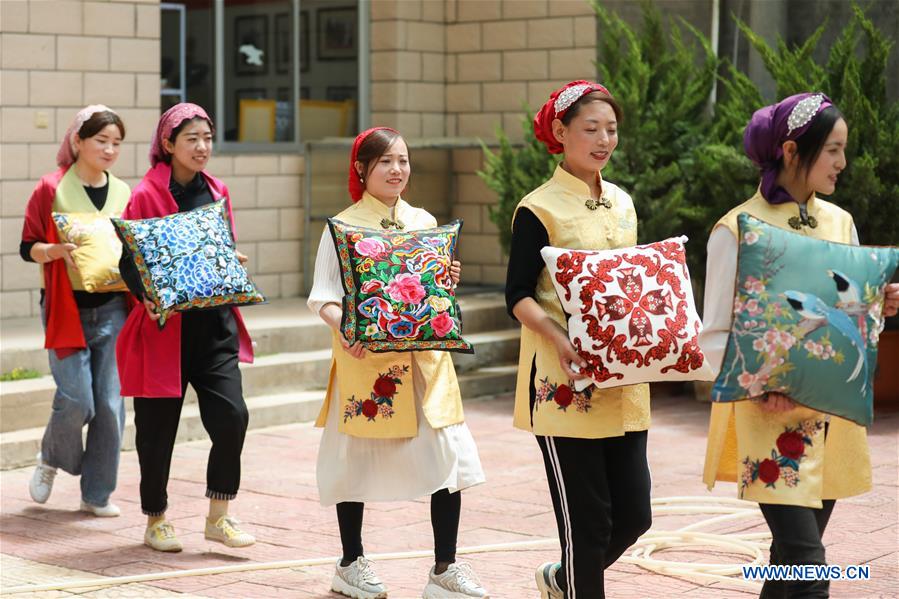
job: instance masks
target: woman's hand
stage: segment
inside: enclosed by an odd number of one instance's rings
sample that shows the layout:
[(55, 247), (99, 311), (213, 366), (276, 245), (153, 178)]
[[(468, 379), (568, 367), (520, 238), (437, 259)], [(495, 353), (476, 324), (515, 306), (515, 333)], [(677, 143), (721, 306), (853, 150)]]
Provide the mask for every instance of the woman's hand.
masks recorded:
[(246, 263), (248, 260), (248, 256), (239, 251), (235, 250), (235, 253), (237, 258), (242, 265)]
[(59, 259), (63, 259), (68, 267), (77, 270), (77, 267), (71, 254), (78, 246), (71, 243), (58, 243), (56, 244), (46, 244), (44, 247), (44, 253), (47, 259), (46, 262), (50, 262)]
[(142, 301), (145, 308), (148, 316), (151, 321), (156, 321), (160, 319), (161, 315), (155, 312), (156, 308), (155, 303), (145, 297)]
[(885, 291), (885, 298), (883, 310), (883, 314), (889, 317), (896, 316), (899, 311), (899, 283), (887, 284)]
[(759, 405), (762, 410), (769, 413), (780, 413), (787, 412), (795, 408), (796, 404), (786, 395), (776, 392), (768, 392), (760, 402), (759, 400)]
[(321, 309), (319, 314), (322, 319), (330, 328), (336, 332), (343, 348), (348, 354), (357, 359), (364, 359), (366, 351), (362, 346), (360, 341), (350, 345), (343, 336), (340, 327), (343, 313), (341, 306), (335, 303), (327, 303)]
[(351, 346), (346, 339), (340, 336), (340, 341), (343, 348), (351, 357), (361, 360), (365, 358), (366, 351), (363, 347), (360, 341), (358, 341)]
[(566, 332), (556, 325), (558, 330), (558, 334), (553, 336), (552, 340), (556, 348), (560, 365), (566, 376), (572, 380), (579, 380), (588, 378), (583, 372), (587, 366), (569, 339)]
[(525, 326), (553, 343), (556, 349), (560, 365), (566, 376), (572, 380), (578, 380), (588, 378), (585, 374), (578, 373), (573, 368), (585, 369), (586, 365), (568, 338), (568, 334), (558, 323), (551, 319), (539, 304), (532, 297), (526, 297), (517, 302), (512, 310), (515, 317)]
[(449, 270), (450, 276), (454, 284), (454, 285), (458, 285), (461, 277), (461, 261), (455, 260), (451, 262)]

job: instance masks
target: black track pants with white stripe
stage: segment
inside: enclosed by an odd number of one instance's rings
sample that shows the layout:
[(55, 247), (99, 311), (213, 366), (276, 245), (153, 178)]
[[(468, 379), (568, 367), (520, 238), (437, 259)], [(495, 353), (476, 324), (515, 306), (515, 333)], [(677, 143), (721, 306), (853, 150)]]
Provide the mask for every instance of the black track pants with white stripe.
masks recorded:
[(561, 588), (566, 590), (565, 599), (592, 599), (605, 597), (603, 570), (616, 561), (651, 525), (650, 489), (651, 483), (646, 454), (647, 431), (627, 432), (624, 436), (601, 439), (586, 439), (562, 437), (536, 437), (542, 451), (562, 548), (561, 568), (556, 576)]

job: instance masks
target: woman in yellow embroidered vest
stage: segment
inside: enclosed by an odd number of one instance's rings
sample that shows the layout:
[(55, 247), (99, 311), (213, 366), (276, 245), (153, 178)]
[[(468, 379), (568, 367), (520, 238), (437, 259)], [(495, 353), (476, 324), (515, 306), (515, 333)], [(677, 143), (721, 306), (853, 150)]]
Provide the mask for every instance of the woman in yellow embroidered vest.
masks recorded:
[[(19, 252), (24, 260), (41, 264), (42, 275), (41, 306), (50, 366), (57, 388), (29, 491), (36, 503), (47, 502), (58, 467), (80, 477), (81, 509), (97, 516), (118, 516), (121, 510), (109, 500), (116, 484), (125, 413), (116, 366), (115, 341), (127, 315), (123, 283), (100, 277), (101, 288), (89, 287), (74, 263), (75, 244), (61, 242), (53, 212), (63, 216), (86, 236), (110, 235), (110, 243), (84, 244), (84, 255), (98, 259), (86, 263), (107, 274), (113, 271), (100, 268), (104, 248), (108, 248), (107, 262), (112, 269), (118, 260), (112, 230), (103, 231), (102, 225), (110, 225), (108, 218), (122, 214), (130, 196), (130, 187), (109, 172), (118, 157), (125, 130), (121, 117), (104, 105), (91, 105), (80, 111), (66, 133), (57, 156), (58, 170), (41, 178), (28, 203)], [(82, 445), (82, 427), (88, 424), (87, 446)]]
[[(386, 590), (363, 555), (361, 536), (364, 502), (407, 500), (431, 494), (431, 517), (435, 540), (435, 567), (431, 569), (423, 597), (487, 597), (468, 565), (454, 563), (461, 504), (461, 490), (485, 481), (475, 443), (464, 421), (460, 391), (450, 354), (438, 351), (367, 353), (358, 342), (351, 347), (339, 333), (344, 293), (335, 245), (326, 226), (315, 263), (314, 283), (307, 305), (333, 329), (333, 357), (326, 399), (316, 424), (324, 427), (317, 467), (317, 481), (322, 505), (336, 505), (343, 552), (332, 582), (332, 589), (347, 596), (372, 599), (386, 596)], [(355, 140), (350, 158), (349, 189), (354, 203), (335, 217), (343, 222), (379, 229), (421, 229), (437, 226), (434, 217), (424, 210), (410, 206), (400, 196), (409, 180), (411, 170), (408, 149), (402, 137), (393, 129), (379, 127), (362, 132)], [(345, 405), (351, 397), (366, 397), (383, 386), (382, 393), (392, 392), (395, 412), (391, 418), (343, 418)], [(454, 261), (450, 274), (457, 283), (461, 265)]]
[(542, 450), (562, 548), (561, 562), (543, 564), (536, 571), (536, 582), (543, 598), (604, 597), (603, 571), (650, 526), (650, 478), (646, 455), (647, 430), (650, 424), (648, 384), (601, 390), (589, 387), (580, 394), (573, 391), (573, 380), (583, 378), (576, 370), (584, 365), (568, 338), (566, 320), (539, 251), (547, 245), (575, 249), (604, 249), (631, 246), (637, 242), (637, 220), (631, 197), (599, 175), (618, 143), (617, 130), (622, 111), (606, 88), (590, 81), (574, 81), (554, 92), (534, 119), (535, 136), (554, 154), (565, 153), (551, 179), (526, 196), (515, 211), (505, 299), (510, 313), (523, 324), (514, 416), (515, 427), (533, 431)]
[[(825, 564), (825, 551), (821, 540), (836, 499), (861, 494), (871, 489), (871, 470), (865, 429), (851, 422), (794, 404), (787, 395), (769, 393), (752, 401), (713, 405), (703, 479), (710, 489), (718, 479), (740, 483), (740, 497), (758, 502), (773, 535), (770, 560), (772, 564)], [(708, 261), (704, 307), (704, 330), (700, 343), (712, 368), (720, 369), (732, 321), (737, 259), (737, 214), (745, 212), (771, 224), (812, 237), (844, 243), (860, 243), (850, 213), (815, 196), (832, 194), (841, 171), (846, 167), (847, 124), (839, 111), (824, 94), (802, 93), (756, 111), (744, 132), (744, 148), (762, 173), (758, 193), (726, 214), (714, 227), (708, 243)], [(767, 484), (763, 478), (744, 477), (744, 460), (760, 460), (775, 450), (782, 453), (791, 451), (785, 429), (808, 431), (812, 443), (805, 446), (801, 477), (791, 483)], [(765, 581), (761, 597), (828, 597), (828, 580), (814, 581)], [(884, 313), (895, 314), (899, 301), (899, 285), (889, 285)]]

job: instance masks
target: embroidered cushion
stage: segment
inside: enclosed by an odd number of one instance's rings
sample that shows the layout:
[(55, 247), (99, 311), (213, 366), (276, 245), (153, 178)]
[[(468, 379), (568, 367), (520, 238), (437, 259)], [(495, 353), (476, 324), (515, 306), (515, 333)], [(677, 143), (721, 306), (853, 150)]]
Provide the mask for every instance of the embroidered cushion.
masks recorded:
[(107, 292), (128, 291), (121, 277), (118, 264), (122, 251), (122, 245), (108, 216), (100, 213), (65, 213), (53, 212), (52, 217), (58, 230), (60, 243), (72, 243), (79, 247), (72, 252), (72, 258), (76, 265), (85, 290), (89, 292)]
[(332, 218), (328, 222), (338, 255), (345, 294), (343, 302), (342, 334), (352, 344), (360, 340), (366, 349), (373, 352), (422, 350), (440, 350), (473, 353), (472, 345), (462, 338), (462, 320), (449, 270), (455, 251), (462, 220), (457, 220), (440, 227), (412, 231), (380, 230), (350, 225)]
[(778, 391), (813, 409), (843, 417), (863, 425), (871, 424), (873, 417), (872, 384), (876, 362), (878, 338), (884, 323), (882, 312), (885, 285), (890, 281), (899, 263), (899, 248), (855, 246), (815, 239), (775, 227), (744, 213), (738, 216), (739, 234), (739, 252), (733, 322), (720, 374), (714, 384), (712, 395), (713, 401), (733, 401), (757, 397), (768, 391)]
[(266, 300), (252, 282), (246, 270), (238, 261), (224, 199), (192, 210), (157, 218), (135, 220), (111, 219), (140, 276), (145, 295), (156, 304), (160, 318), (157, 322), (161, 329), (172, 312), (226, 305), (242, 305), (260, 303)]
[(578, 392), (593, 383), (602, 388), (657, 381), (696, 380), (705, 360), (697, 342), (702, 324), (696, 312), (684, 250), (685, 236), (646, 245), (608, 250), (588, 251), (543, 247), (541, 253), (568, 320), (569, 338), (587, 366), (585, 372), (590, 378), (574, 382)]

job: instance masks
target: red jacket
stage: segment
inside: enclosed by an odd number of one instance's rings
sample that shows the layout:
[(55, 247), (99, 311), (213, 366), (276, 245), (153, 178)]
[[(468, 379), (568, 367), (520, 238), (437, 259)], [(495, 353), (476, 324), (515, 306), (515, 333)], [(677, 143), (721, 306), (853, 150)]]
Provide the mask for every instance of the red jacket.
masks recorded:
[[(45, 348), (54, 350), (58, 358), (62, 359), (86, 347), (80, 316), (64, 261), (60, 259), (43, 264), (44, 290), (44, 306), (47, 316), (45, 335)], [(33, 192), (27, 204), (21, 241), (28, 242), (60, 243), (57, 230), (52, 218), (52, 208), (59, 183), (70, 167), (64, 167), (42, 177)]]
[[(117, 361), (122, 395), (136, 397), (181, 397), (181, 315), (177, 313), (171, 316), (162, 330), (148, 316), (143, 303), (138, 303), (132, 310), (117, 340)], [(166, 216), (178, 212), (178, 205), (169, 190), (172, 166), (161, 162), (149, 170), (141, 181), (134, 189), (129, 203), (123, 214), (124, 219), (140, 219)], [(239, 361), (253, 363), (252, 342), (238, 308), (233, 307), (239, 338)], [(224, 183), (203, 171), (202, 175), (206, 180), (214, 199), (225, 198), (233, 232), (233, 215), (227, 188)]]

